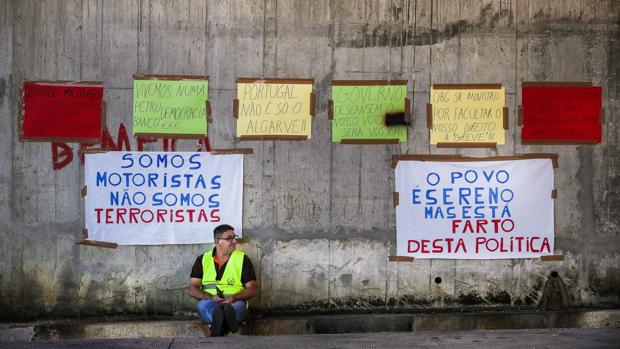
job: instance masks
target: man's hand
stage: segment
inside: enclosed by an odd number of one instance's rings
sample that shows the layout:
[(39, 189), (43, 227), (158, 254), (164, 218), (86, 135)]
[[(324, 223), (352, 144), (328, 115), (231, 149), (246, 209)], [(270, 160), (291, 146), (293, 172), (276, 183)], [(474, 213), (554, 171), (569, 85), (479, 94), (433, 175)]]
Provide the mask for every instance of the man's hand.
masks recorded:
[(227, 296), (220, 302), (227, 304), (231, 304), (235, 302), (236, 300), (235, 296), (233, 295), (229, 295), (231, 296)]
[(214, 295), (209, 298), (217, 302), (218, 303), (224, 302), (225, 298), (222, 298), (217, 295)]

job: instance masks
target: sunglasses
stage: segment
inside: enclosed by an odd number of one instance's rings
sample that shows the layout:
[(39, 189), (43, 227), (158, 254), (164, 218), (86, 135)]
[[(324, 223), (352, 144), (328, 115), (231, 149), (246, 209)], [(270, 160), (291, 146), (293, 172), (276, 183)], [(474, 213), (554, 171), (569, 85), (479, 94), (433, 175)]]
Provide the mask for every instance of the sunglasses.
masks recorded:
[(239, 237), (236, 235), (231, 236), (226, 238), (218, 238), (218, 240), (226, 240), (228, 242), (232, 242), (232, 241), (237, 239)]

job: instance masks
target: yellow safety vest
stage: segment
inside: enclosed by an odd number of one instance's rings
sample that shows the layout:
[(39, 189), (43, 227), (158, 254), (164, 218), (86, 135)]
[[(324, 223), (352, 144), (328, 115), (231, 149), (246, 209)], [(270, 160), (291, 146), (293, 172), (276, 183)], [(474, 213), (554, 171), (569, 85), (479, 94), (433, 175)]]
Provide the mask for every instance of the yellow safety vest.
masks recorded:
[(212, 295), (216, 295), (218, 288), (225, 296), (237, 294), (245, 288), (241, 281), (241, 277), (244, 257), (244, 252), (236, 250), (232, 253), (225, 267), (221, 280), (216, 280), (216, 276), (217, 274), (213, 257), (213, 250), (204, 253), (202, 260), (203, 271), (202, 284), (202, 290)]

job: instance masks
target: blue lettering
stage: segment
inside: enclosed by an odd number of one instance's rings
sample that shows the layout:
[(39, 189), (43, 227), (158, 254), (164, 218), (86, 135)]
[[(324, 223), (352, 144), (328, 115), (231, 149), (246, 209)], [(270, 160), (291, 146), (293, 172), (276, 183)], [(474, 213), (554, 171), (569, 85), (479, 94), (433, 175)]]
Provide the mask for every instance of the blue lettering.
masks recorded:
[(96, 186), (99, 187), (101, 182), (104, 185), (102, 186), (107, 186), (107, 172), (102, 172), (104, 173), (98, 172), (97, 171), (96, 180)]
[(119, 204), (119, 195), (118, 191), (116, 192), (110, 192), (110, 206), (118, 206)]
[(493, 170), (489, 172), (488, 172), (484, 170), (483, 169), (483, 174), (486, 180), (490, 183), (491, 178), (493, 177), (494, 171), (495, 170)]
[(148, 176), (148, 187), (157, 187), (156, 182), (156, 180), (158, 176), (156, 173), (149, 173)]
[(211, 185), (211, 189), (220, 189), (221, 187), (221, 183), (218, 181), (221, 179), (221, 175), (217, 175), (213, 177), (212, 177), (211, 181), (212, 187)]
[(497, 204), (498, 202), (498, 188), (496, 187), (494, 188), (489, 188), (489, 204)]
[[(511, 201), (514, 197), (514, 193), (509, 189), (505, 189), (501, 191), (500, 196), (503, 202), (507, 203)], [(508, 195), (505, 195), (506, 194)]]
[(509, 209), (508, 206), (504, 206), (501, 216), (501, 218), (507, 217), (511, 217), (511, 214)]
[(218, 199), (217, 199), (219, 196), (219, 194), (214, 194), (210, 195), (208, 200), (209, 202), (209, 208), (215, 208), (219, 207), (220, 203)]
[(181, 175), (173, 175), (170, 180), (171, 182), (170, 188), (176, 188), (181, 186), (181, 181), (180, 179)]
[(456, 218), (456, 214), (454, 212), (454, 206), (449, 206), (446, 210), (447, 214), (447, 218), (451, 219)]
[(163, 167), (166, 168), (167, 166), (167, 154), (157, 154), (156, 165), (157, 168)]
[[(499, 170), (496, 176), (496, 180), (500, 183), (503, 184), (507, 182), (509, 180), (509, 176), (508, 172), (504, 170)], [(504, 174), (504, 179), (503, 182), (500, 178), (500, 174)]]
[[(180, 155), (173, 155), (171, 159), (171, 163), (173, 167), (178, 168), (182, 167), (184, 163), (184, 160), (182, 156)], [(177, 161), (178, 164), (175, 164), (175, 159), (181, 160), (180, 161), (180, 162)]]
[(453, 189), (451, 188), (444, 188), (443, 191), (443, 204), (453, 204), (453, 202), (449, 200), (450, 193), (451, 193)]
[[(177, 204), (178, 200), (175, 194), (171, 193), (169, 193), (164, 196), (164, 202), (168, 207), (173, 206)], [(172, 200), (169, 200), (169, 198), (172, 198)]]
[(484, 206), (476, 206), (474, 209), (474, 217), (477, 218), (485, 218), (484, 213)]
[(427, 219), (429, 218), (433, 218), (433, 207), (426, 206), (424, 209), (425, 211), (425, 218)]
[(452, 172), (451, 175), (451, 184), (454, 184), (456, 180), (463, 177), (463, 174), (460, 172)]
[(134, 162), (133, 158), (132, 160), (132, 155), (129, 153), (122, 155), (122, 159), (123, 161), (127, 161), (130, 162), (126, 165), (122, 165), (121, 168), (128, 168), (133, 166)]
[(193, 154), (189, 159), (189, 163), (195, 166), (190, 166), (189, 169), (192, 170), (200, 169), (201, 168), (201, 164), (200, 161), (196, 160), (194, 160), (200, 156), (200, 154)]
[(471, 206), (462, 206), (462, 218), (465, 219), (470, 219), (471, 217), (470, 212)]
[(421, 204), (421, 202), (419, 198), (419, 194), (421, 190), (422, 189), (413, 189), (412, 192), (412, 203), (415, 204)]
[(197, 176), (196, 182), (194, 188), (196, 188), (200, 187), (204, 189), (206, 189), (206, 184), (204, 178), (202, 174), (201, 174)]
[(483, 192), (484, 188), (482, 187), (476, 187), (474, 190), (474, 200), (475, 204), (480, 205), (484, 204), (484, 202), (482, 199)]
[[(472, 170), (467, 170), (464, 175), (465, 180), (469, 183), (471, 184), (477, 181), (478, 177), (478, 175), (476, 171)], [(472, 176), (469, 176), (469, 174), (473, 174), (473, 179)]]
[(426, 194), (427, 204), (432, 205), (437, 204), (437, 199), (430, 195), (436, 191), (435, 189), (430, 189), (426, 191)]
[(163, 202), (161, 198), (162, 192), (158, 192), (154, 194), (153, 193), (152, 200), (152, 205), (155, 206), (161, 206)]
[[(139, 157), (139, 163), (142, 168), (146, 168), (151, 166), (153, 162), (153, 159), (148, 154), (144, 154)], [(144, 163), (144, 159), (148, 160), (148, 162)]]
[(468, 188), (459, 188), (459, 205), (463, 205), (463, 203), (467, 204), (471, 204), (470, 203), (467, 197), (470, 195), (471, 195), (471, 190)]
[(182, 206), (189, 206), (190, 204), (190, 194), (188, 193), (186, 194), (180, 194), (180, 200), (179, 204)]
[[(192, 203), (195, 207), (199, 207), (203, 205), (205, 201), (204, 196), (200, 194), (194, 194), (192, 197)], [(197, 198), (201, 200), (198, 201), (196, 200)]]

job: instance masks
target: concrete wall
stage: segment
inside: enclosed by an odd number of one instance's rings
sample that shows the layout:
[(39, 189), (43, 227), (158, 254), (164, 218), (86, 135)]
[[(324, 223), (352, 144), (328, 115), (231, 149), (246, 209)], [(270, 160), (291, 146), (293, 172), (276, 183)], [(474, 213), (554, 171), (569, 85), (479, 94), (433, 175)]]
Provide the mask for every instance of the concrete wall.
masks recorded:
[[(210, 98), (215, 116), (208, 135), (214, 148), (253, 147), (254, 154), (245, 158), (244, 228), (249, 241), (241, 246), (253, 259), (259, 274), (260, 293), (254, 304), (262, 310), (337, 310), (521, 306), (536, 306), (541, 300), (550, 271), (558, 271), (571, 306), (620, 306), (620, 115), (620, 3), (616, 1), (546, 1), (316, 0), (312, 1), (242, 0), (212, 1), (98, 0), (35, 1), (0, 0), (0, 319), (14, 319), (111, 314), (185, 314), (194, 310), (194, 303), (184, 292), (193, 260), (210, 245), (178, 246), (126, 246), (113, 250), (76, 246), (83, 223), (83, 201), (78, 194), (84, 180), (74, 143), (74, 160), (63, 169), (53, 170), (50, 143), (19, 143), (16, 122), (20, 86), (24, 79), (95, 80), (105, 81), (109, 127), (114, 137), (121, 121), (131, 133), (132, 73), (210, 75)], [(476, 156), (521, 154), (527, 152), (555, 152), (561, 155), (556, 175), (556, 253), (565, 255), (564, 262), (542, 262), (538, 260), (417, 260), (412, 263), (388, 263), (387, 256), (395, 253), (395, 217), (390, 198), (395, 178), (389, 162), (394, 153), (455, 153)], [(527, 80), (591, 81), (603, 86), (606, 115), (603, 144), (595, 146), (522, 146), (515, 116), (520, 99), (520, 82)], [(414, 119), (408, 142), (397, 145), (332, 145), (326, 107), (332, 79), (408, 79)], [(503, 83), (511, 116), (506, 145), (494, 150), (459, 150), (430, 147), (424, 113), (430, 84), (458, 82)], [(319, 104), (309, 142), (237, 142), (232, 109), (236, 77), (244, 76), (314, 78)], [(196, 143), (180, 140), (177, 150), (193, 150)], [(148, 150), (162, 150), (162, 142), (150, 144)]]

